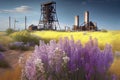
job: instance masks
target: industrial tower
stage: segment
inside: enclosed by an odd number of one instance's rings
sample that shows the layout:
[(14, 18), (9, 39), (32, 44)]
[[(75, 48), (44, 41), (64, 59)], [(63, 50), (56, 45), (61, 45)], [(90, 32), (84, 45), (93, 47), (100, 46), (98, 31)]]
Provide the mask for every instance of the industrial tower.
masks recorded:
[(84, 23), (87, 30), (90, 30), (89, 19), (89, 11), (86, 11), (84, 15)]
[(98, 30), (97, 25), (95, 22), (89, 21), (89, 11), (86, 11), (84, 14), (84, 21), (79, 27), (79, 16), (77, 16), (79, 15), (75, 16), (75, 23), (73, 27), (73, 30), (76, 31), (97, 31)]
[(56, 10), (56, 2), (52, 1), (53, 2), (49, 2), (41, 4), (41, 14), (39, 23), (38, 27), (39, 25), (39, 29), (45, 29), (56, 30), (58, 27), (60, 29), (59, 21), (58, 20)]

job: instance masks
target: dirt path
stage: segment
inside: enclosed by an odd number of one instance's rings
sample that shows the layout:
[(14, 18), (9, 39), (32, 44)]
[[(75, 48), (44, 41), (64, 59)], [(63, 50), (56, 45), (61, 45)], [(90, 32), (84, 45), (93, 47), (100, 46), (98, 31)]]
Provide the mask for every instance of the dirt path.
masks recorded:
[(10, 67), (11, 68), (4, 68), (6, 69), (0, 68), (0, 74), (2, 74), (7, 71), (13, 69), (20, 64), (18, 64), (19, 60), (19, 57), (22, 56), (25, 58), (30, 55), (33, 51), (27, 51), (13, 50), (8, 50), (4, 52), (5, 58), (8, 63), (9, 63)]

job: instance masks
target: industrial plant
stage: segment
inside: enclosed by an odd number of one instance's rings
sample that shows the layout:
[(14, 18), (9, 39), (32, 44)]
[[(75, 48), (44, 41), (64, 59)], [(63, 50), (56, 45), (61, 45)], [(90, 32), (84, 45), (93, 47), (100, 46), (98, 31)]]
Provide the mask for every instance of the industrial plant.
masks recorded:
[(93, 31), (97, 31), (98, 30), (97, 25), (94, 21), (94, 23), (91, 21), (89, 21), (89, 11), (86, 11), (84, 15), (84, 21), (79, 27), (79, 16), (77, 16), (79, 15), (75, 16), (75, 23), (73, 27), (73, 30), (76, 31), (88, 31), (92, 30)]
[[(56, 2), (52, 1), (50, 2), (42, 3), (41, 6), (41, 13), (39, 22), (38, 26), (30, 25), (28, 29), (31, 30), (61, 30), (57, 15), (56, 10)], [(89, 11), (86, 11), (84, 15), (84, 21), (81, 25), (79, 22), (79, 15), (75, 16), (75, 23), (72, 29), (72, 31), (97, 31), (98, 30), (97, 25), (96, 23), (89, 20)], [(65, 30), (66, 32), (66, 28), (65, 26)], [(68, 29), (70, 30), (70, 26)]]

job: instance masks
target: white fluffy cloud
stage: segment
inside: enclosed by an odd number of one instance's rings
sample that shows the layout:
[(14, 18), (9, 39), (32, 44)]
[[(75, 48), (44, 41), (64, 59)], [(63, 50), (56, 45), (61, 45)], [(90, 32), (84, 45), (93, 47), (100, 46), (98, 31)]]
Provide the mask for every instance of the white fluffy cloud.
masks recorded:
[(14, 10), (17, 12), (28, 12), (32, 10), (32, 8), (28, 6), (19, 6), (21, 7), (16, 7)]
[(6, 9), (2, 10), (0, 10), (0, 13), (24, 13), (28, 12), (32, 10), (32, 8), (28, 6), (20, 6), (15, 8), (7, 10)]

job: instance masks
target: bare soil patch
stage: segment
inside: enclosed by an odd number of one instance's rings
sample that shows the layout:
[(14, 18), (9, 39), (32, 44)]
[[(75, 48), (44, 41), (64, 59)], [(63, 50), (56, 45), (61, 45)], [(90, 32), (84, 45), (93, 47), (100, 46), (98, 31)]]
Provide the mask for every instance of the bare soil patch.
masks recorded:
[(13, 50), (5, 50), (7, 51), (3, 52), (5, 56), (5, 60), (9, 63), (10, 67), (8, 68), (0, 68), (0, 75), (4, 73), (9, 70), (13, 71), (11, 70), (14, 70), (18, 65), (19, 67), (19, 59), (22, 55), (25, 61), (26, 59), (33, 51), (27, 51)]

